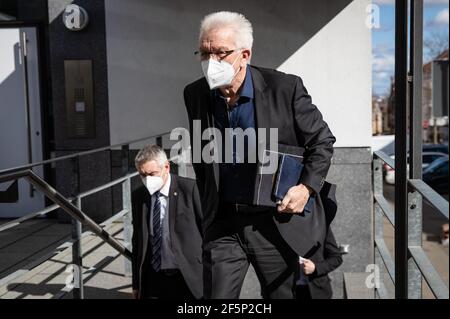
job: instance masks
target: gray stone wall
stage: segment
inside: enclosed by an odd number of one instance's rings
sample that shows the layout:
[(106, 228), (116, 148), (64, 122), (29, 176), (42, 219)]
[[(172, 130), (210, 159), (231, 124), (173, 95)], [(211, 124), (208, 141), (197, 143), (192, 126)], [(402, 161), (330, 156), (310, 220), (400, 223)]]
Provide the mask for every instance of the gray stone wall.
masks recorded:
[(343, 298), (343, 272), (365, 272), (365, 268), (372, 261), (373, 251), (371, 243), (372, 229), (372, 201), (371, 152), (370, 148), (335, 148), (332, 164), (326, 180), (337, 185), (337, 191), (336, 195), (338, 203), (338, 210), (335, 220), (332, 222), (331, 227), (339, 245), (345, 244), (349, 245), (349, 253), (343, 256), (343, 264), (337, 270), (330, 274), (334, 294), (334, 298)]

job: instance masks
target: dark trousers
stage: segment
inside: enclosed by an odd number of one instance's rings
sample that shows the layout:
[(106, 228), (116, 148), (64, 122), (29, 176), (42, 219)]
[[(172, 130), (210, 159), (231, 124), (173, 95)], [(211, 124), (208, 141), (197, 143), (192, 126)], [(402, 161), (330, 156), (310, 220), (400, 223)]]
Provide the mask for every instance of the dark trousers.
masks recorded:
[[(195, 299), (186, 283), (181, 271), (177, 270), (173, 270), (169, 271), (163, 270), (156, 272), (151, 268), (150, 262), (151, 258), (150, 253), (147, 253), (143, 265), (143, 270), (141, 282), (141, 299), (186, 299), (191, 300)], [(150, 252), (151, 248), (147, 251)]]
[(296, 299), (307, 300), (312, 299), (309, 287), (308, 285), (298, 285), (296, 291)]
[(191, 300), (195, 299), (187, 285), (180, 271), (174, 273), (156, 272), (150, 270), (144, 275), (142, 284), (143, 284), (141, 295), (141, 299), (186, 299)]
[(215, 299), (238, 299), (250, 262), (254, 268), (261, 286), (262, 297), (266, 299), (295, 299), (295, 275), (298, 268), (298, 257), (282, 238), (273, 220), (272, 214), (277, 213), (275, 209), (268, 209), (263, 212), (251, 213), (243, 213), (237, 212), (231, 207), (225, 205), (205, 235), (204, 256), (204, 281), (205, 297)]

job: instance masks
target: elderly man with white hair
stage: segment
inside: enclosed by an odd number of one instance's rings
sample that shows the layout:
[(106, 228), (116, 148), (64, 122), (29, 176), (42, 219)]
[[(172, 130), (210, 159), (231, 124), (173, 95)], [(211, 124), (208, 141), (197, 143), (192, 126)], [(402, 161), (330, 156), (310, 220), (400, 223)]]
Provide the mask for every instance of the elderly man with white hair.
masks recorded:
[[(258, 163), (251, 162), (248, 155), (260, 146), (251, 135), (245, 137), (246, 154), (238, 154), (234, 145), (232, 150), (232, 162), (212, 163), (203, 159), (198, 163), (193, 163), (201, 198), (204, 217), (203, 226), (205, 232), (203, 257), (204, 271), (204, 292), (206, 298), (238, 298), (249, 264), (253, 265), (259, 280), (264, 298), (295, 298), (295, 284), (299, 256), (309, 257), (314, 251), (317, 240), (312, 240), (311, 229), (306, 229), (302, 220), (304, 207), (311, 196), (316, 198), (313, 214), (323, 214), (322, 205), (319, 194), (324, 184), (333, 152), (334, 137), (308, 93), (300, 77), (249, 65), (252, 55), (253, 35), (252, 25), (242, 14), (231, 12), (216, 12), (206, 16), (201, 23), (199, 39), (199, 48), (196, 54), (201, 62), (204, 77), (186, 86), (184, 97), (193, 139), (193, 120), (201, 120), (201, 129), (214, 128), (220, 130), (223, 139), (227, 129), (262, 129), (278, 128), (278, 144), (306, 149), (303, 162), (304, 166), (298, 184), (291, 187), (277, 208), (254, 205), (254, 192), (258, 167)], [(206, 145), (207, 141), (190, 142)]]

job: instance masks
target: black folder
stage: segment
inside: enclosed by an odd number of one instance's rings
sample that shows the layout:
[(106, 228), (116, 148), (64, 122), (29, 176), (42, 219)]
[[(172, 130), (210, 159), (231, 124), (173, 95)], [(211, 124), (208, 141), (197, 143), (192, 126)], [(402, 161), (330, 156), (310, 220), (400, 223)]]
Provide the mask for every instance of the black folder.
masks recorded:
[[(260, 161), (256, 177), (254, 203), (255, 205), (273, 207), (277, 206), (277, 202), (281, 201), (291, 187), (299, 184), (300, 179), (303, 166), (303, 158), (304, 148), (280, 144), (277, 151), (269, 150), (265, 150), (263, 159)], [(310, 197), (305, 207), (305, 211), (312, 212), (314, 198)], [(267, 168), (271, 165), (268, 159), (271, 155), (276, 161), (276, 168), (268, 172)]]

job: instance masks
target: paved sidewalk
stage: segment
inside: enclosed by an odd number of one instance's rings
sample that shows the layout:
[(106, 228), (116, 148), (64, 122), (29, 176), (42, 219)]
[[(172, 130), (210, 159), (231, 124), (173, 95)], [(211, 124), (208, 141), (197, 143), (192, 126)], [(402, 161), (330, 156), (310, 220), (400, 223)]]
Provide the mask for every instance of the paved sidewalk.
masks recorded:
[[(72, 260), (72, 252), (70, 247), (63, 250), (54, 256), (28, 272), (14, 279), (0, 287), (0, 298), (7, 299), (25, 299), (36, 298), (40, 299), (63, 298), (72, 298), (70, 290), (65, 289), (70, 273), (66, 271)], [(129, 288), (131, 279), (123, 275), (124, 271), (123, 261), (122, 259), (120, 273), (114, 274), (114, 281), (105, 280), (100, 287), (95, 287), (99, 294), (97, 297), (92, 293), (90, 281), (102, 270), (108, 270), (107, 266), (117, 259), (122, 258), (117, 252), (94, 235), (88, 235), (82, 238), (83, 256), (83, 268), (86, 287), (87, 285), (86, 298), (112, 298), (117, 298), (118, 293), (122, 299), (129, 295), (125, 293), (121, 293), (121, 289), (117, 289), (119, 285)], [(112, 234), (119, 239), (122, 232), (122, 224), (116, 224), (109, 225), (105, 230)], [(100, 293), (103, 289), (106, 293)]]
[[(55, 219), (37, 218), (22, 223), (13, 227), (0, 232), (0, 279), (18, 270), (22, 269), (32, 262), (44, 257), (52, 250), (64, 242), (70, 239), (71, 229), (71, 225), (57, 223)], [(0, 220), (0, 225), (3, 226), (12, 220)]]
[[(66, 281), (70, 280), (67, 268), (72, 263), (72, 252), (70, 247), (64, 249), (28, 272), (20, 266), (45, 256), (49, 251), (70, 238), (70, 224), (59, 224), (54, 220), (39, 219), (27, 222), (16, 232), (8, 230), (0, 237), (2, 249), (0, 249), (1, 271), (5, 274), (17, 274), (17, 270), (25, 270), (20, 275), (10, 280), (5, 280), (5, 276), (0, 276), (0, 299), (61, 299), (73, 298), (72, 291), (66, 288)], [(96, 236), (91, 234), (82, 238), (84, 284), (84, 298), (89, 299), (126, 299), (131, 297), (131, 277), (125, 275), (125, 258)], [(252, 267), (248, 272), (240, 298), (260, 298), (259, 284)], [(123, 223), (117, 222), (104, 228), (117, 239), (123, 242)]]

